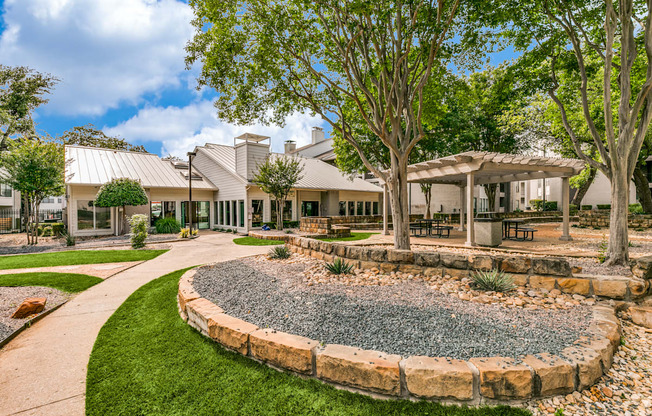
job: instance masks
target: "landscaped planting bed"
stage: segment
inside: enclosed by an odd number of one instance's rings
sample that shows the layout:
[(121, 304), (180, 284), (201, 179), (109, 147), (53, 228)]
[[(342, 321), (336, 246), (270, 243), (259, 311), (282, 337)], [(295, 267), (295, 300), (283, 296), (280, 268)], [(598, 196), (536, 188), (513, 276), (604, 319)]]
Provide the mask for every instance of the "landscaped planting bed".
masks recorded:
[(618, 323), (611, 308), (584, 304), (557, 291), (563, 302), (541, 298), (532, 303), (502, 302), (502, 294), (483, 294), (485, 301), (468, 302), (457, 296), (451, 296), (444, 279), (431, 276), (373, 272), (376, 277), (337, 277), (334, 282), (314, 277), (316, 259), (295, 255), (289, 260), (271, 261), (258, 257), (205, 266), (186, 273), (180, 282), (178, 299), (181, 315), (193, 326), (226, 347), (274, 366), (359, 390), (387, 395), (478, 403), (493, 400), (506, 401), (569, 393), (589, 387), (607, 370), (620, 335)]

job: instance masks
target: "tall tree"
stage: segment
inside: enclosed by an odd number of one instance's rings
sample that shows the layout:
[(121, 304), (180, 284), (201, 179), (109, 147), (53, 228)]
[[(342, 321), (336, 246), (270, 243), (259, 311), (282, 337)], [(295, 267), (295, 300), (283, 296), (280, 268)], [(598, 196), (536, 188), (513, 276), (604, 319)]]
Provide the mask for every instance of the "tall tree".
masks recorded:
[(145, 205), (149, 202), (145, 191), (140, 182), (137, 180), (126, 178), (116, 178), (102, 185), (97, 193), (94, 204), (99, 207), (122, 207), (122, 216), (117, 228), (120, 235), (126, 227), (126, 206), (136, 206)]
[[(368, 170), (385, 182), (389, 192), (394, 225), (394, 247), (401, 249), (410, 249), (407, 186), (407, 167), (410, 152), (426, 134), (422, 123), (424, 88), (446, 41), (453, 38), (454, 33), (450, 30), (460, 0), (402, 1), (380, 0), (372, 2), (352, 2), (341, 0), (276, 0), (272, 1), (208, 0), (191, 0), (197, 32), (187, 47), (187, 65), (203, 60), (199, 86), (209, 85), (220, 92), (215, 104), (220, 117), (245, 124), (256, 120), (280, 123), (291, 112), (308, 110), (318, 114), (355, 149)], [(357, 118), (363, 119), (369, 129), (389, 151), (390, 167), (387, 171), (374, 164), (359, 142), (344, 107), (347, 102), (353, 102)]]
[(33, 110), (48, 102), (47, 96), (59, 80), (52, 75), (40, 73), (24, 66), (12, 67), (0, 65), (0, 150), (7, 148), (9, 139), (16, 134), (26, 135), (34, 133)]
[(63, 195), (65, 191), (65, 167), (66, 163), (62, 146), (57, 142), (37, 137), (23, 137), (17, 140), (9, 141), (7, 151), (0, 152), (0, 182), (8, 185), (20, 193), (26, 213), (25, 220), (27, 239), (28, 244), (38, 244), (39, 208), (42, 201), (45, 197)]
[(66, 145), (74, 145), (94, 147), (104, 148), (116, 150), (122, 150), (147, 153), (143, 145), (134, 145), (121, 138), (109, 136), (102, 131), (98, 129), (92, 124), (88, 124), (83, 126), (77, 126), (65, 132), (61, 137)]
[(276, 157), (268, 157), (257, 168), (258, 171), (252, 180), (264, 192), (272, 197), (276, 205), (277, 220), (276, 224), (277, 230), (283, 230), (283, 209), (289, 193), (296, 184), (302, 177), (303, 167), (298, 158), (282, 156)]
[[(597, 1), (571, 0), (510, 0), (500, 2), (500, 8), (480, 12), (491, 17), (484, 23), (488, 26), (504, 25), (506, 34), (514, 41), (516, 48), (524, 51), (525, 59), (529, 60), (532, 74), (558, 107), (563, 123), (578, 156), (607, 176), (611, 183), (611, 200), (610, 229), (606, 260), (607, 265), (628, 264), (628, 201), (630, 184), (652, 116), (652, 22), (649, 1), (621, 0), (615, 5), (613, 0)], [(598, 152), (598, 160), (587, 154), (569, 118), (568, 107), (572, 105), (559, 94), (560, 85), (558, 76), (559, 66), (569, 64), (569, 56), (574, 59), (579, 80), (575, 85), (585, 124)], [(603, 110), (601, 114), (592, 113), (591, 109), (590, 70), (589, 64), (593, 59), (600, 63), (599, 73), (602, 80), (598, 93)], [(644, 65), (644, 76), (635, 78), (635, 65)], [(600, 119), (604, 124), (604, 128), (599, 127)], [(612, 87), (614, 80), (618, 88)]]

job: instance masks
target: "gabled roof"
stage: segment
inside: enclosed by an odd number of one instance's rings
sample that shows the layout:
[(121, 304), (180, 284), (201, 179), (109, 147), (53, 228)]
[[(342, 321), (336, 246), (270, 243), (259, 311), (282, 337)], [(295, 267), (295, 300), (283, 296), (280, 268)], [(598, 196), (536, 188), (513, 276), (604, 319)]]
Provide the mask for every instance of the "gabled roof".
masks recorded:
[[(101, 185), (115, 178), (127, 178), (139, 180), (144, 188), (188, 188), (187, 171), (174, 168), (171, 162), (163, 160), (154, 154), (80, 146), (65, 146), (66, 159), (70, 161), (66, 169), (67, 184), (76, 185)], [(193, 189), (202, 189), (217, 190), (217, 187), (193, 169), (193, 177), (199, 175), (202, 180), (192, 180)]]
[[(358, 178), (351, 179), (346, 176), (335, 167), (318, 159), (300, 157), (295, 154), (287, 155), (299, 159), (304, 167), (303, 172), (303, 178), (299, 180), (295, 187), (297, 189), (342, 190), (349, 191), (378, 192), (383, 192), (381, 188), (362, 179)], [(235, 148), (230, 146), (213, 144), (209, 143), (197, 149), (205, 152), (217, 163), (224, 169), (241, 180), (247, 183), (247, 180), (236, 172)], [(277, 153), (272, 153), (271, 157), (281, 157), (285, 155)]]

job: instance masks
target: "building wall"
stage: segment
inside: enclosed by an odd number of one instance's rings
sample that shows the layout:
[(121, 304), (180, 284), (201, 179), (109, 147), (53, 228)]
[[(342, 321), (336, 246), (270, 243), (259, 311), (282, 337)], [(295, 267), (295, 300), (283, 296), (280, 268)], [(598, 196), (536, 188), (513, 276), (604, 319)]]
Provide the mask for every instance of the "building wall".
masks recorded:
[[(611, 187), (609, 179), (601, 172), (599, 170), (592, 186), (590, 187), (582, 201), (582, 205), (591, 205), (595, 208), (597, 204), (611, 204)], [(630, 182), (630, 192), (629, 203), (633, 204), (637, 202), (636, 195), (636, 189), (634, 183)]]

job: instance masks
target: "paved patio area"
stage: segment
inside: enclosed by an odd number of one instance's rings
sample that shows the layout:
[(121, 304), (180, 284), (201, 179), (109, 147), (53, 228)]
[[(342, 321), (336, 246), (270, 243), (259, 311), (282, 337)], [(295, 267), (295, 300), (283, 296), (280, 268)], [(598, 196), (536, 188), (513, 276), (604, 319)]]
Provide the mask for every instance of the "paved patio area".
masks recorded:
[(28, 330), (23, 332), (0, 351), (0, 415), (37, 415), (42, 416), (61, 415), (72, 416), (85, 414), (85, 388), (87, 364), (96, 338), (102, 326), (118, 307), (140, 286), (167, 273), (187, 267), (211, 262), (227, 260), (248, 255), (265, 253), (270, 248), (266, 246), (240, 246), (232, 243), (233, 235), (207, 232), (196, 240), (173, 244), (170, 251), (154, 259), (121, 272), (80, 294), (56, 311), (41, 320)]

